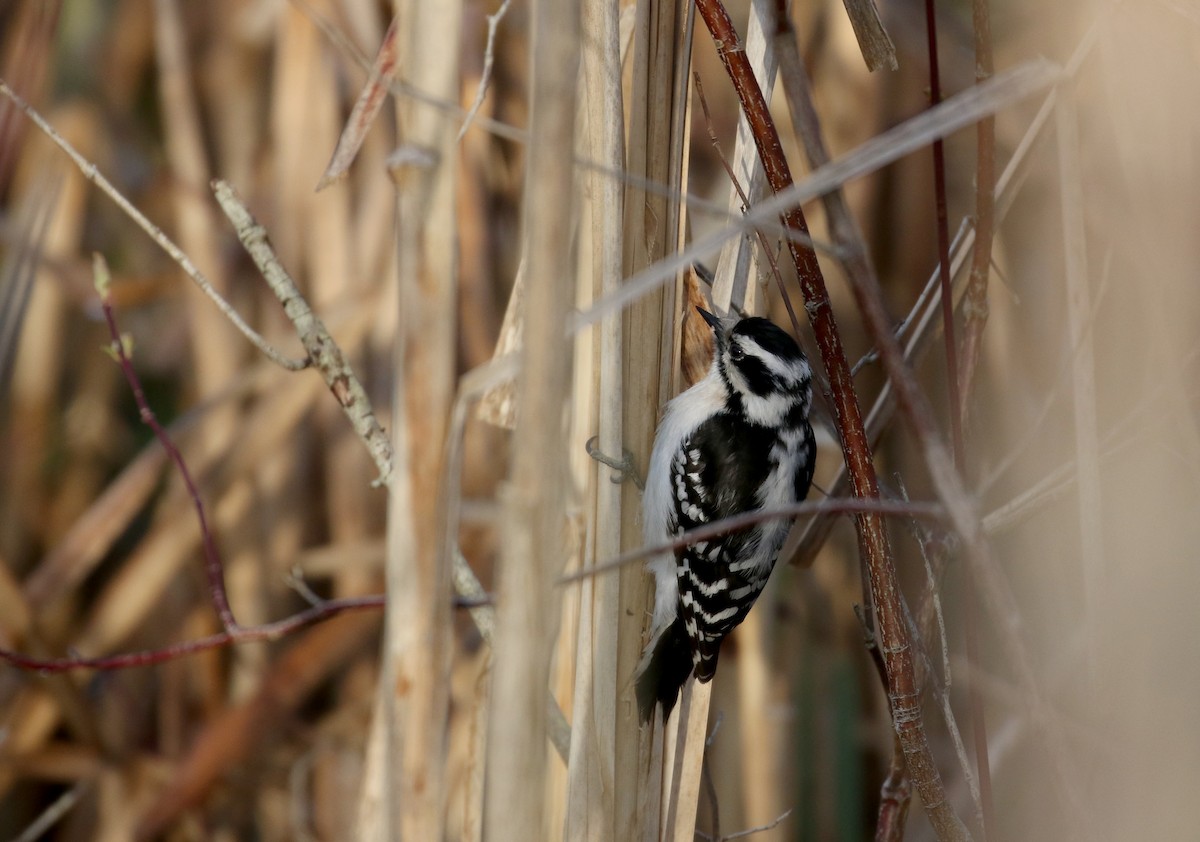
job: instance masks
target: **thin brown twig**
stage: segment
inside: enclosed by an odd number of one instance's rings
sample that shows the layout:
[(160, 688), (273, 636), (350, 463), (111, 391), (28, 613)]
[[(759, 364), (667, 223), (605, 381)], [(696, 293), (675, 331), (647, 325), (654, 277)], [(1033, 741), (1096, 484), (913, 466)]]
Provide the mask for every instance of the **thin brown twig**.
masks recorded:
[[(963, 306), (965, 319), (958, 373), (960, 402), (957, 409), (960, 430), (966, 428), (971, 389), (981, 349), (983, 332), (988, 314), (988, 284), (995, 227), (995, 118), (989, 115), (977, 125), (977, 149), (975, 241), (971, 271)], [(980, 793), (983, 838), (995, 838), (995, 810), (984, 704), (978, 683), (967, 676), (966, 683), (973, 733), (977, 776)], [(989, 0), (973, 0), (973, 13), (977, 85), (993, 76), (993, 68)], [(964, 578), (966, 610), (962, 612), (967, 660), (971, 663), (979, 663), (976, 605), (979, 596), (974, 575), (969, 570)]]
[[(966, 403), (966, 385), (958, 363), (951, 287), (944, 143), (939, 137), (932, 145), (935, 184), (936, 222), (939, 263), (941, 268), (943, 333), (945, 346), (950, 423), (955, 463), (959, 471), (966, 471), (966, 455), (963, 429)], [(983, 840), (990, 836), (992, 803), (986, 722), (982, 699), (976, 687), (968, 682), (967, 697), (975, 748)], [(972, 305), (971, 292), (983, 298), (986, 306), (986, 266), (992, 240), (991, 199), (993, 188), (990, 182), (978, 185), (977, 194), (982, 205), (984, 192), (989, 196), (987, 229), (981, 232), (978, 224), (971, 280), (968, 284), (967, 306)], [(931, 106), (936, 106), (941, 99), (937, 28), (934, 0), (926, 0), (925, 5), (928, 46)], [(975, 662), (978, 657), (977, 622), (973, 604), (977, 596), (974, 577), (969, 569), (965, 578), (967, 610), (960, 612), (964, 627), (964, 639), (968, 659)], [(976, 281), (976, 273), (982, 259), (985, 264), (982, 291)], [(984, 157), (983, 125), (980, 121), (980, 159)], [(975, 4), (977, 26), (980, 4), (984, 6), (986, 19), (986, 0), (979, 0)], [(994, 179), (994, 154), (992, 154), (990, 171), (985, 175)], [(983, 328), (980, 323), (974, 339), (978, 343)], [(956, 727), (953, 734), (957, 746), (961, 741)], [(989, 249), (985, 257), (982, 247)]]
[(461, 126), (457, 135), (456, 141), (461, 141), (477, 115), (484, 102), (494, 66), (495, 46), (499, 24), (506, 15), (511, 5), (512, 0), (503, 0), (501, 6), (492, 14), (486, 16), (488, 30), (483, 65), (475, 97), (471, 105), (467, 110)]
[[(995, 117), (989, 116), (980, 120), (977, 126), (976, 202), (975, 221), (976, 236), (970, 275), (963, 307), (964, 315), (963, 335), (959, 357), (960, 398), (963, 402), (958, 406), (962, 427), (966, 427), (970, 394), (989, 310), (987, 297), (995, 226)], [(973, 9), (975, 36), (976, 82), (981, 83), (993, 76), (993, 62), (990, 27), (989, 0), (974, 0)]]
[[(961, 471), (964, 464), (965, 454), (960, 411), (961, 404), (954, 322), (954, 309), (951, 285), (950, 260), (944, 142), (940, 137), (932, 142), (936, 215), (936, 232), (942, 292), (941, 297), (943, 328), (946, 358), (952, 440), (955, 462)], [(937, 30), (934, 0), (925, 0), (925, 10), (930, 82), (930, 105), (935, 108), (941, 101), (940, 77), (937, 42)]]
[(224, 578), (223, 563), (207, 518), (205, 505), (185, 460), (150, 406), (131, 359), (132, 340), (120, 330), (112, 304), (110, 289), (111, 277), (102, 255), (96, 254), (94, 258), (95, 284), (111, 339), (108, 350), (120, 368), (133, 394), (142, 421), (147, 424), (183, 479), (199, 524), (205, 559), (205, 570), (213, 603), (223, 628), (221, 633), (156, 649), (98, 657), (73, 656), (64, 658), (36, 658), (0, 648), (0, 659), (20, 668), (50, 673), (84, 668), (108, 670), (150, 665), (236, 643), (278, 639), (299, 629), (343, 612), (379, 608), (384, 604), (383, 596), (369, 596), (318, 602), (306, 610), (273, 623), (247, 627), (238, 625), (229, 603)]
[(46, 673), (58, 673), (78, 669), (112, 670), (153, 665), (233, 644), (260, 641), (274, 641), (287, 636), (300, 629), (340, 614), (353, 611), (381, 609), (385, 604), (383, 595), (370, 595), (361, 597), (330, 600), (275, 622), (254, 626), (240, 626), (233, 630), (154, 649), (97, 657), (75, 656), (63, 658), (40, 659), (0, 648), (0, 659), (19, 668)]
[(121, 333), (114, 314), (110, 289), (111, 276), (106, 262), (101, 254), (95, 252), (93, 259), (95, 285), (111, 339), (109, 352), (120, 368), (130, 388), (138, 408), (141, 421), (149, 427), (175, 467), (179, 472), (191, 500), (200, 529), (205, 561), (205, 570), (213, 603), (224, 631), (230, 634), (236, 633), (239, 627), (231, 609), (225, 586), (223, 564), (207, 519), (206, 510), (198, 488), (183, 457), (149, 405), (140, 380), (133, 368), (131, 359), (132, 339)]

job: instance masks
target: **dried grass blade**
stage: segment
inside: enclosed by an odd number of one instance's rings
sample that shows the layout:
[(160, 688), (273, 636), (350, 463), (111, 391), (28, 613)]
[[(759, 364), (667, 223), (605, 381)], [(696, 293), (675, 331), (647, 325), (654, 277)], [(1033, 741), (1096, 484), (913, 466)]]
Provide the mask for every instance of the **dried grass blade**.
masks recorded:
[(370, 70), (368, 79), (354, 106), (327, 168), (316, 186), (317, 192), (345, 177), (384, 101), (395, 76), (398, 57), (397, 32), (397, 19), (394, 17), (385, 34)]

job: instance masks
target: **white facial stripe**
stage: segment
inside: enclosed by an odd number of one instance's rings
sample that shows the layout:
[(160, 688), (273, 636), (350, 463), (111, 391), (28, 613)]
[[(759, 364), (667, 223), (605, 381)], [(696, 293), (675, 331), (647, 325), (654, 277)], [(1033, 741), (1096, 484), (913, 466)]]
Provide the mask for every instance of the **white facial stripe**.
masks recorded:
[(811, 377), (811, 369), (806, 359), (802, 357), (788, 361), (766, 351), (753, 338), (742, 336), (737, 339), (738, 343), (744, 352), (759, 359), (770, 372), (785, 382), (797, 382)]

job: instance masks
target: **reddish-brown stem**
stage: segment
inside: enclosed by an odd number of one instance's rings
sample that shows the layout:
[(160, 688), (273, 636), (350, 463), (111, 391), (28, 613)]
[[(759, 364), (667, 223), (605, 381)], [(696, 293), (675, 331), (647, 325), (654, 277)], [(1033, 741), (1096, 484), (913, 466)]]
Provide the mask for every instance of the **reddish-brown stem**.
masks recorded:
[(139, 410), (141, 420), (150, 428), (181, 476), (192, 501), (199, 525), (205, 560), (205, 568), (213, 604), (226, 634), (236, 633), (239, 628), (229, 603), (224, 581), (223, 564), (207, 519), (205, 506), (185, 461), (150, 407), (139, 379), (134, 369), (113, 312), (110, 296), (105, 292), (100, 301), (112, 341), (113, 355), (129, 385)]
[[(961, 348), (959, 375), (961, 403), (958, 410), (964, 427), (968, 416), (969, 397), (979, 356), (983, 332), (989, 313), (987, 297), (995, 223), (995, 154), (994, 117), (989, 116), (980, 120), (977, 126), (977, 155), (975, 241), (970, 274), (963, 308), (965, 317)], [(993, 61), (988, 0), (974, 0), (973, 11), (975, 32), (976, 84), (985, 81), (993, 75)]]
[(101, 292), (101, 306), (112, 341), (112, 354), (127, 381), (139, 410), (141, 420), (148, 425), (183, 479), (193, 504), (200, 528), (211, 596), (223, 628), (221, 633), (156, 649), (107, 656), (40, 659), (0, 648), (0, 660), (20, 668), (48, 673), (56, 673), (76, 669), (110, 670), (158, 664), (169, 660), (236, 643), (279, 639), (302, 628), (344, 612), (380, 608), (385, 604), (382, 594), (320, 602), (303, 611), (273, 623), (245, 628), (237, 624), (229, 604), (223, 576), (223, 566), (206, 514), (205, 506), (186, 462), (149, 405), (142, 384), (133, 367), (126, 342), (117, 323), (110, 297), (106, 290)]
[[(994, 118), (990, 116), (981, 120), (977, 126), (976, 237), (964, 307), (966, 317), (958, 375), (960, 402), (956, 410), (961, 428), (966, 426), (970, 393), (988, 313), (987, 296), (995, 222), (995, 155)], [(986, 720), (982, 697), (977, 682), (967, 677), (967, 688), (982, 813), (984, 839), (995, 838), (995, 810), (991, 782)], [(977, 84), (991, 77), (993, 70), (989, 0), (973, 0)], [(978, 598), (975, 576), (968, 567), (964, 580), (965, 591), (963, 619), (966, 654), (969, 664), (978, 664), (978, 633), (975, 608)]]
[(908, 776), (898, 735), (893, 735), (893, 749), (888, 771), (880, 790), (881, 794), (874, 839), (878, 842), (899, 842), (903, 840), (911, 799), (912, 785)]
[[(894, 723), (909, 768), (918, 787), (932, 823), (941, 839), (967, 839), (966, 830), (951, 809), (924, 730), (915, 678), (912, 646), (901, 608), (899, 587), (883, 520), (878, 514), (864, 513), (856, 517), (860, 552), (866, 560), (877, 619), (876, 628), (885, 662)], [(788, 243), (823, 362), (829, 375), (831, 401), (855, 497), (878, 498), (878, 484), (856, 394), (825, 284), (813, 250), (789, 239)], [(714, 40), (719, 56), (734, 85), (751, 128), (771, 189), (777, 194), (793, 183), (773, 119), (729, 15), (720, 0), (696, 0), (696, 6)], [(782, 215), (787, 226), (807, 234), (808, 229), (801, 209), (796, 206)]]
[(216, 634), (156, 649), (96, 657), (70, 657), (58, 659), (40, 659), (0, 649), (0, 660), (20, 668), (45, 673), (59, 673), (77, 669), (111, 670), (152, 665), (223, 646), (245, 642), (277, 640), (302, 628), (345, 612), (383, 608), (385, 601), (384, 595), (371, 595), (362, 597), (325, 601), (277, 622), (251, 627), (239, 627)]
[[(965, 455), (961, 420), (957, 354), (954, 327), (954, 314), (948, 228), (944, 144), (940, 137), (932, 142), (935, 187), (936, 229), (940, 270), (941, 302), (944, 326), (943, 331), (945, 346), (952, 440), (956, 463), (961, 469)], [(937, 31), (934, 0), (925, 0), (926, 24), (929, 61), (930, 91), (930, 107), (935, 106), (941, 102), (940, 79), (937, 45)]]

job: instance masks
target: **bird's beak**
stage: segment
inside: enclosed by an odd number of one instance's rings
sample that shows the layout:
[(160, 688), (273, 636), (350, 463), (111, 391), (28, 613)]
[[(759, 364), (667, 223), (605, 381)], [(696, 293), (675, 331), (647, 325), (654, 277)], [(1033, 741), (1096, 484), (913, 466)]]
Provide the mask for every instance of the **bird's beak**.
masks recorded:
[(719, 333), (721, 329), (721, 321), (718, 317), (702, 308), (697, 305), (696, 309), (699, 313), (714, 331)]

